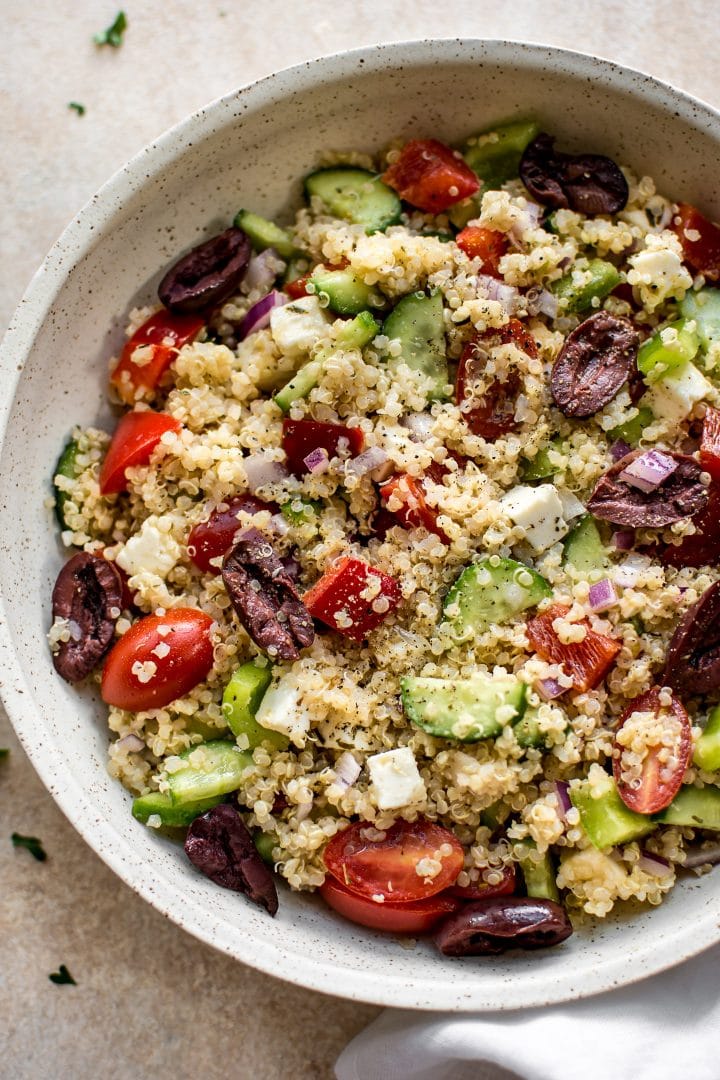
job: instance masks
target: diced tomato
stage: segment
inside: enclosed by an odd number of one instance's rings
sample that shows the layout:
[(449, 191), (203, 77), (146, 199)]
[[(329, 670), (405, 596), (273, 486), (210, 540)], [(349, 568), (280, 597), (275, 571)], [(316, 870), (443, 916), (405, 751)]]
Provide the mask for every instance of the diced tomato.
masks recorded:
[[(483, 398), (462, 414), (470, 430), (489, 441), (494, 441), (519, 427), (515, 417), (517, 398), (521, 388), (521, 379), (518, 372), (511, 369), (506, 380), (496, 380), (490, 385)], [(513, 344), (532, 358), (538, 358), (537, 346), (531, 335), (519, 320), (511, 318), (503, 328), (490, 330), (481, 336), (477, 335), (465, 346), (459, 362), (456, 381), (456, 401), (460, 406), (465, 399), (472, 396), (472, 387), (485, 370), (481, 348), (489, 344)]]
[(480, 258), (483, 264), (482, 269), (485, 273), (499, 278), (499, 261), (508, 251), (508, 241), (506, 235), (499, 231), (477, 226), (468, 226), (459, 232), (456, 238), (456, 244), (471, 258)]
[[(447, 829), (424, 818), (419, 818), (411, 823), (399, 818), (389, 829), (379, 831), (370, 822), (356, 822), (334, 836), (325, 849), (324, 862), (328, 871), (350, 891), (371, 899), (378, 896), (396, 903), (420, 900), (442, 892), (455, 881), (463, 865), (463, 849), (454, 834)], [(417, 872), (418, 864), (427, 859), (440, 864), (439, 872), (430, 877)]]
[(703, 467), (715, 481), (720, 481), (720, 410), (708, 405), (703, 422), (700, 449), (700, 461)]
[[(678, 699), (673, 694), (669, 709), (677, 729), (671, 747), (666, 747), (659, 742), (650, 746), (641, 764), (640, 784), (636, 787), (623, 779), (624, 764), (622, 755), (625, 748), (616, 739), (613, 752), (613, 770), (618, 792), (626, 805), (633, 811), (644, 814), (651, 814), (661, 811), (671, 803), (680, 788), (690, 758), (692, 747), (692, 733), (688, 714)], [(631, 701), (620, 718), (618, 733), (635, 711), (653, 713), (659, 720), (662, 716), (663, 709), (660, 703), (660, 688), (655, 687)], [(663, 732), (666, 736), (671, 729), (666, 723)], [(669, 759), (669, 764), (661, 758)]]
[(394, 496), (402, 500), (402, 506), (391, 511), (399, 523), (409, 529), (423, 527), (428, 531), (436, 535), (445, 543), (449, 543), (447, 536), (437, 522), (438, 514), (437, 509), (428, 505), (425, 498), (425, 491), (422, 478), (416, 478), (406, 474), (399, 474), (392, 477), (380, 487), (381, 498), (387, 503)]
[(132, 411), (124, 415), (120, 420), (114, 433), (100, 471), (99, 483), (101, 495), (123, 492), (126, 485), (126, 470), (131, 467), (147, 464), (163, 434), (169, 431), (177, 432), (181, 430), (181, 423), (167, 414), (150, 411)]
[(696, 532), (692, 535), (684, 537), (679, 545), (668, 544), (661, 550), (649, 549), (647, 553), (658, 557), (664, 565), (678, 568), (689, 567), (697, 567), (720, 564), (720, 529), (717, 525), (720, 521), (720, 482), (714, 481), (709, 488), (709, 499), (701, 511), (692, 518)]
[(694, 207), (688, 204), (681, 203), (678, 207), (678, 211), (672, 222), (672, 227), (676, 233), (682, 246), (684, 260), (696, 273), (701, 273), (707, 278), (714, 281), (720, 277), (720, 228)]
[(232, 545), (235, 534), (240, 527), (237, 514), (242, 511), (248, 514), (255, 514), (267, 509), (274, 513), (279, 509), (276, 504), (268, 503), (250, 495), (241, 495), (227, 500), (227, 510), (213, 510), (208, 519), (195, 525), (188, 536), (188, 551), (191, 561), (202, 571), (220, 573), (219, 567), (211, 565), (211, 560), (225, 555)]
[(611, 666), (621, 647), (616, 640), (592, 630), (586, 619), (579, 623), (586, 628), (586, 636), (582, 641), (566, 644), (562, 643), (552, 625), (555, 619), (565, 616), (571, 608), (561, 604), (554, 604), (542, 614), (530, 619), (526, 625), (527, 636), (533, 648), (542, 658), (551, 663), (562, 664), (567, 674), (572, 676), (575, 691), (581, 692), (597, 687)]
[[(118, 363), (109, 378), (124, 403), (130, 405), (156, 389), (163, 375), (182, 347), (195, 339), (205, 324), (205, 319), (193, 314), (173, 314), (162, 308), (152, 316), (138, 329), (124, 346)], [(135, 349), (144, 348), (140, 363), (133, 359)]]
[(310, 279), (310, 275), (306, 275), (298, 278), (283, 285), (283, 291), (292, 299), (297, 299), (309, 295), (307, 291), (307, 284)]
[(453, 885), (448, 889), (448, 893), (452, 896), (467, 900), (487, 899), (491, 897), (514, 894), (517, 886), (516, 872), (514, 863), (504, 867), (502, 871), (502, 879), (497, 885), (490, 885), (482, 881), (465, 886)]
[(374, 929), (399, 934), (418, 935), (428, 932), (444, 917), (458, 910), (462, 905), (459, 899), (445, 893), (418, 900), (401, 903), (389, 901), (374, 901), (349, 890), (335, 878), (328, 874), (323, 885), (319, 889), (320, 895), (331, 908), (350, 921)]
[(439, 213), (460, 201), (475, 194), (481, 188), (478, 178), (465, 162), (460, 154), (439, 141), (432, 140), (413, 140), (404, 146), (397, 160), (391, 164), (383, 176), (383, 181), (399, 193), (400, 197), (413, 206), (430, 213)]
[(162, 615), (147, 616), (136, 621), (113, 647), (106, 658), (100, 691), (105, 702), (125, 710), (136, 711), (161, 708), (187, 693), (207, 676), (213, 664), (213, 648), (210, 632), (213, 622), (210, 616), (196, 609), (175, 608)]
[(319, 422), (314, 420), (298, 420), (284, 419), (283, 425), (282, 445), (287, 457), (288, 468), (296, 476), (305, 475), (309, 471), (303, 460), (314, 450), (320, 448), (325, 449), (330, 457), (337, 456), (341, 448), (347, 449), (352, 457), (362, 452), (364, 444), (364, 434), (361, 428), (349, 427), (339, 424)]
[(344, 557), (303, 596), (303, 603), (312, 616), (357, 642), (363, 641), (372, 630), (376, 628), (399, 603), (401, 599), (400, 586), (394, 578), (359, 559)]

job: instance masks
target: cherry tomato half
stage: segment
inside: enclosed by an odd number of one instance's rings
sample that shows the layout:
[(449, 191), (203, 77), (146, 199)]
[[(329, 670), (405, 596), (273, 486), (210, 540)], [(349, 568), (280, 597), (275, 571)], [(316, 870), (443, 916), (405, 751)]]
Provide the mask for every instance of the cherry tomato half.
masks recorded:
[[(676, 730), (673, 746), (667, 748), (660, 745), (651, 745), (641, 765), (640, 784), (635, 788), (622, 779), (623, 767), (623, 753), (627, 749), (616, 740), (614, 745), (613, 771), (618, 791), (624, 803), (633, 811), (644, 814), (651, 814), (661, 811), (671, 803), (680, 788), (690, 758), (692, 747), (692, 731), (686, 710), (673, 694), (669, 708)], [(618, 733), (635, 712), (649, 712), (660, 718), (663, 712), (660, 702), (660, 689), (655, 687), (634, 699), (622, 714), (618, 729)], [(672, 764), (668, 765), (660, 759), (664, 751), (672, 757)]]
[[(489, 441), (494, 441), (519, 427), (515, 417), (517, 398), (522, 385), (520, 375), (511, 368), (505, 380), (495, 380), (485, 392), (483, 399), (477, 399), (470, 409), (462, 411), (463, 418), (471, 431)], [(456, 377), (456, 401), (459, 406), (465, 399), (472, 396), (472, 385), (482, 374), (484, 369), (483, 346), (498, 344), (513, 344), (533, 358), (538, 356), (537, 346), (531, 335), (519, 320), (511, 318), (503, 328), (490, 330), (481, 336), (475, 336), (465, 347), (461, 356)]]
[(552, 625), (554, 620), (567, 614), (570, 608), (561, 604), (554, 604), (540, 615), (529, 620), (526, 626), (526, 634), (534, 650), (548, 662), (562, 664), (568, 674), (572, 676), (575, 691), (582, 692), (596, 687), (608, 671), (621, 646), (616, 640), (591, 629), (585, 619), (586, 636), (582, 641), (566, 644), (562, 643)]
[(237, 514), (242, 511), (249, 514), (255, 514), (263, 510), (269, 510), (273, 513), (278, 511), (277, 505), (265, 502), (251, 495), (242, 495), (227, 500), (227, 510), (213, 510), (208, 519), (195, 525), (188, 536), (188, 552), (192, 563), (202, 571), (220, 573), (220, 568), (211, 564), (212, 559), (224, 556), (233, 544), (234, 536), (241, 527)]
[(460, 201), (475, 194), (481, 188), (478, 178), (465, 162), (460, 154), (441, 142), (430, 140), (412, 140), (404, 146), (397, 160), (390, 165), (382, 178), (386, 184), (396, 190), (402, 199), (414, 206), (431, 213), (439, 213)]
[(508, 251), (508, 241), (506, 235), (499, 231), (477, 226), (468, 226), (459, 232), (456, 238), (456, 244), (471, 258), (480, 258), (482, 262), (482, 269), (484, 273), (495, 277), (499, 276), (499, 261)]
[(292, 299), (299, 299), (308, 295), (307, 288), (307, 284), (310, 279), (310, 275), (305, 275), (288, 282), (283, 285), (283, 291)]
[(318, 891), (328, 905), (349, 921), (374, 929), (399, 934), (419, 935), (428, 932), (444, 917), (459, 909), (462, 901), (445, 893), (419, 900), (402, 903), (385, 901), (377, 902), (352, 892), (329, 874)]
[(152, 615), (139, 619), (116, 643), (107, 656), (102, 674), (101, 695), (106, 703), (131, 711), (161, 708), (187, 693), (207, 676), (213, 664), (213, 647), (210, 635), (213, 619), (197, 609), (179, 608), (170, 610), (163, 616)]
[(167, 414), (150, 411), (133, 411), (125, 414), (120, 420), (114, 433), (100, 471), (99, 483), (101, 495), (122, 492), (126, 486), (126, 470), (130, 467), (146, 464), (164, 433), (168, 431), (178, 432), (181, 428), (181, 423)]
[[(353, 892), (371, 899), (376, 896), (398, 903), (423, 899), (441, 892), (455, 881), (463, 865), (463, 849), (452, 832), (421, 817), (411, 823), (399, 818), (388, 830), (379, 831), (369, 822), (354, 823), (331, 839), (324, 853), (325, 866), (333, 876)], [(422, 860), (441, 863), (439, 872), (432, 877), (422, 875)]]
[[(124, 404), (132, 405), (140, 397), (145, 397), (156, 388), (165, 372), (183, 346), (196, 338), (205, 324), (205, 320), (194, 314), (173, 314), (164, 308), (153, 315), (137, 330), (124, 346), (118, 363), (109, 377)], [(133, 359), (135, 350), (143, 347), (142, 364)]]
[(703, 215), (699, 210), (688, 204), (681, 203), (671, 225), (679, 238), (683, 251), (684, 261), (695, 271), (702, 274), (710, 280), (717, 280), (720, 276), (720, 228)]
[(504, 867), (502, 871), (502, 880), (494, 886), (481, 881), (465, 886), (453, 885), (448, 890), (449, 895), (467, 900), (487, 899), (491, 897), (514, 894), (517, 886), (516, 871), (514, 863)]

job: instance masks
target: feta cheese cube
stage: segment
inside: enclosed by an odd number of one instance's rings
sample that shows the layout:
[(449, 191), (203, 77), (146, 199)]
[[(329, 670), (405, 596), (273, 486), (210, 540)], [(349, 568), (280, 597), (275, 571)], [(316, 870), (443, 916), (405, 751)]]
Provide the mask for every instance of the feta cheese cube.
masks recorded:
[(300, 702), (300, 688), (294, 676), (286, 675), (270, 685), (263, 697), (255, 717), (257, 723), (266, 728), (283, 734), (296, 746), (301, 747), (305, 745), (307, 734), (310, 728), (311, 714)]
[(649, 407), (658, 419), (674, 422), (681, 422), (693, 411), (694, 407), (712, 391), (712, 385), (691, 361), (687, 362), (652, 385), (643, 397), (641, 404)]
[(627, 259), (633, 269), (628, 271), (627, 278), (629, 284), (637, 288), (644, 306), (651, 311), (670, 298), (682, 298), (687, 290), (692, 287), (692, 277), (683, 264), (682, 250), (678, 239), (673, 232), (666, 230), (658, 234), (647, 234), (644, 248)]
[(569, 531), (569, 527), (563, 515), (563, 504), (553, 484), (541, 484), (535, 487), (527, 485), (519, 485), (501, 498), (500, 502), (505, 512), (513, 523), (523, 528), (526, 540), (536, 553), (541, 553), (558, 541)]
[(316, 296), (307, 296), (273, 309), (270, 316), (270, 325), (272, 336), (277, 346), (284, 355), (297, 356), (309, 353), (319, 341), (327, 337), (330, 324), (329, 317)]
[(426, 798), (426, 788), (418, 769), (412, 750), (408, 746), (395, 749), (370, 756), (367, 760), (367, 765), (375, 793), (378, 808), (382, 810), (395, 809), (422, 801)]
[(145, 520), (139, 532), (129, 538), (116, 557), (117, 563), (130, 577), (141, 574), (153, 574), (164, 579), (180, 559), (182, 552), (181, 548), (166, 527), (167, 519), (153, 514)]

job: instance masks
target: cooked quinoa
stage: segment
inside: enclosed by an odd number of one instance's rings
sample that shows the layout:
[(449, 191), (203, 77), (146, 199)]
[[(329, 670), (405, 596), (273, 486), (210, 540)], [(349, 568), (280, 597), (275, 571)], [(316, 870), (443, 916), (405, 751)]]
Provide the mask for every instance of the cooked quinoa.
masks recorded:
[[(112, 561), (124, 571), (135, 609), (124, 606), (114, 630), (120, 639), (142, 617), (196, 608), (212, 619), (212, 667), (201, 683), (162, 708), (135, 711), (109, 706), (109, 770), (134, 796), (172, 791), (172, 776), (188, 763), (201, 770), (208, 740), (231, 739), (222, 695), (236, 668), (248, 661), (272, 665), (273, 683), (295, 696), (289, 742), (251, 746), (247, 734), (237, 736), (237, 747), (252, 754), (238, 795), (249, 830), (269, 836), (274, 866), (293, 889), (312, 890), (325, 879), (324, 849), (331, 837), (359, 820), (382, 832), (398, 820), (428, 819), (450, 829), (465, 851), (458, 885), (499, 884), (508, 865), (549, 856), (568, 911), (604, 917), (619, 900), (659, 904), (698, 837), (691, 828), (662, 823), (646, 836), (599, 849), (588, 836), (573, 796), (581, 789), (600, 797), (608, 790), (617, 753), (624, 784), (641, 785), (646, 754), (659, 752), (666, 777), (677, 767), (678, 722), (669, 708), (673, 692), (661, 689), (660, 711), (638, 709), (617, 729), (630, 703), (658, 683), (677, 622), (720, 577), (716, 565), (676, 567), (656, 554), (698, 532), (690, 515), (658, 528), (638, 527), (628, 551), (614, 544), (609, 523), (597, 522), (605, 553), (599, 566), (578, 570), (567, 558), (566, 543), (613, 458), (612, 448), (645, 405), (656, 406), (627, 448), (696, 454), (698, 429), (708, 407), (720, 406), (714, 372), (719, 347), (710, 342), (695, 361), (699, 391), (675, 407), (662, 380), (651, 383), (640, 403), (627, 382), (590, 417), (568, 418), (553, 404), (550, 375), (570, 332), (597, 310), (631, 321), (643, 341), (679, 317), (679, 305), (707, 283), (688, 267), (674, 222), (677, 207), (646, 178), (622, 168), (630, 192), (624, 210), (603, 216), (556, 208), (551, 217), (516, 178), (469, 201), (469, 226), (501, 234), (504, 249), (494, 277), (457, 243), (452, 212), (430, 213), (404, 205), (399, 221), (377, 232), (334, 216), (314, 195), (285, 229), (309, 276), (318, 268), (344, 268), (367, 288), (368, 308), (378, 320), (377, 333), (362, 349), (342, 345), (343, 319), (320, 290), (273, 310), (268, 324), (241, 339), (239, 326), (270, 287), (248, 275), (195, 339), (180, 348), (160, 384), (148, 392), (125, 381), (123, 397), (136, 411), (157, 410), (178, 422), (161, 436), (148, 463), (126, 468), (126, 491), (101, 495), (99, 477), (111, 435), (94, 428), (75, 428), (75, 474), (55, 476), (56, 493), (62, 495), (63, 544)], [(400, 602), (392, 605), (378, 586), (364, 598), (381, 621), (362, 641), (352, 640), (353, 614), (338, 612), (337, 629), (325, 628), (293, 663), (276, 662), (240, 624), (220, 571), (222, 557), (203, 573), (188, 550), (191, 530), (245, 492), (269, 504), (255, 513), (237, 511), (237, 528), (261, 531), (279, 557), (297, 560), (300, 598), (343, 558), (359, 559), (397, 582)], [(498, 706), (498, 734), (470, 741), (433, 735), (413, 722), (403, 704), (404, 679), (442, 680), (459, 685), (478, 676), (523, 684), (524, 708), (537, 726), (536, 746), (518, 742), (516, 707)], [(487, 559), (487, 580), (510, 558), (544, 579), (548, 590), (535, 606), (459, 634), (459, 604), (447, 595), (466, 567)], [(445, 393), (434, 393), (431, 376), (402, 362), (403, 345), (379, 323), (399, 300), (417, 291), (440, 297), (449, 375)], [(283, 425), (287, 419), (337, 424), (362, 432), (364, 453), (377, 448), (380, 466), (365, 472), (345, 440), (318, 471), (296, 475), (284, 468)], [(592, 633), (611, 639), (619, 649), (601, 682), (581, 690), (564, 664), (542, 657), (528, 638), (528, 621), (559, 605), (551, 626), (561, 646), (580, 644)], [(510, 429), (492, 439), (473, 432), (469, 417), (473, 404), (513, 381), (517, 391)], [(560, 279), (576, 292), (591, 282), (595, 259), (615, 267), (621, 287), (593, 298), (582, 314), (563, 306)], [(557, 499), (556, 535), (542, 541), (512, 499), (537, 484), (548, 487), (542, 529)], [(320, 351), (325, 358), (317, 383), (282, 412), (273, 397)], [(379, 495), (390, 476), (419, 482), (436, 531), (407, 522), (407, 481)], [(480, 343), (482, 365), (468, 400), (454, 394), (455, 370), (472, 342)], [(399, 159), (400, 142), (376, 157), (333, 154), (322, 165), (350, 164), (380, 173)], [(387, 808), (380, 754), (403, 750), (389, 762), (403, 772), (404, 802)], [(153, 684), (168, 645), (132, 669), (139, 683)], [(683, 696), (697, 742), (707, 715), (705, 699)], [(701, 788), (719, 778), (689, 761), (682, 784)], [(59, 616), (49, 634), (54, 650), (73, 638), (73, 623)], [(129, 340), (158, 308), (132, 309), (126, 332)], [(289, 260), (272, 252), (263, 259), (272, 276), (284, 274)], [(607, 581), (612, 587), (606, 607), (591, 600), (591, 587)], [(131, 358), (141, 370), (152, 358), (152, 345), (139, 345)], [(536, 347), (501, 331), (517, 319)], [(416, 872), (430, 880), (442, 864), (429, 859)], [(258, 485), (256, 463), (281, 465)], [(546, 471), (533, 478), (532, 469), (544, 452)], [(349, 763), (358, 776), (349, 784), (342, 777)], [(394, 518), (378, 528), (378, 510)]]

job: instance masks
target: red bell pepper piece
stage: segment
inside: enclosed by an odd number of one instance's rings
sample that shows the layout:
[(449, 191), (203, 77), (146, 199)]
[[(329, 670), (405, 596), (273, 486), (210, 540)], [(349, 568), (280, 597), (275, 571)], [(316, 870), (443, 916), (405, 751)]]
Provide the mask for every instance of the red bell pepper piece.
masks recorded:
[(499, 267), (499, 261), (508, 251), (508, 241), (506, 235), (499, 231), (477, 226), (469, 226), (460, 231), (456, 238), (456, 244), (471, 258), (480, 258), (483, 264), (482, 269), (484, 273), (500, 278)]
[[(422, 477), (416, 478), (406, 474), (396, 474), (380, 487), (381, 498), (386, 503), (394, 496), (402, 500), (402, 506), (391, 511), (400, 524), (409, 529), (423, 527), (440, 538), (445, 543), (449, 543), (447, 536), (437, 522), (438, 511), (433, 507), (427, 505)], [(431, 477), (436, 482), (442, 482), (442, 476), (437, 473)]]
[(312, 616), (357, 642), (362, 642), (372, 630), (376, 628), (399, 603), (401, 599), (400, 587), (396, 579), (361, 560), (346, 556), (322, 576), (303, 598), (303, 603)]
[(481, 185), (476, 175), (465, 162), (460, 154), (439, 141), (431, 140), (413, 140), (404, 146), (398, 159), (389, 166), (382, 179), (389, 186), (396, 190), (402, 199), (414, 206), (429, 213), (440, 213), (456, 203), (476, 193)]
[(580, 624), (586, 627), (586, 636), (582, 641), (566, 644), (561, 642), (552, 625), (554, 620), (567, 614), (570, 608), (561, 604), (554, 604), (542, 614), (529, 620), (526, 626), (526, 633), (530, 643), (539, 656), (549, 662), (563, 665), (567, 674), (573, 676), (573, 689), (579, 693), (596, 687), (604, 677), (621, 648), (620, 643), (614, 639), (592, 630), (586, 619)]
[(682, 247), (684, 260), (695, 272), (703, 274), (707, 278), (716, 282), (720, 276), (720, 228), (694, 207), (688, 204), (680, 203), (671, 226), (678, 236)]
[(355, 456), (362, 451), (364, 444), (364, 434), (362, 429), (339, 424), (319, 422), (312, 420), (296, 420), (284, 419), (283, 424), (282, 446), (286, 454), (288, 467), (295, 476), (302, 476), (309, 471), (303, 460), (314, 450), (320, 448), (325, 449), (330, 457), (337, 456), (344, 443), (351, 456)]
[[(132, 405), (139, 399), (146, 397), (155, 390), (165, 372), (183, 346), (195, 339), (205, 324), (205, 319), (193, 314), (172, 314), (164, 308), (153, 315), (138, 329), (124, 346), (118, 363), (109, 378), (124, 404)], [(142, 363), (136, 362), (133, 358), (136, 348), (148, 347)]]

